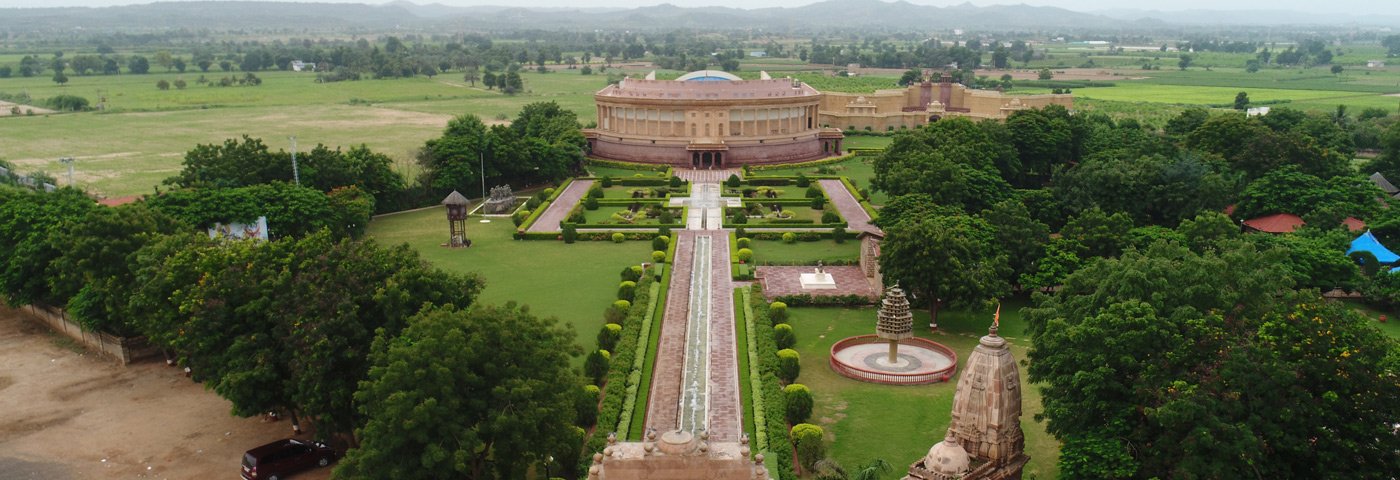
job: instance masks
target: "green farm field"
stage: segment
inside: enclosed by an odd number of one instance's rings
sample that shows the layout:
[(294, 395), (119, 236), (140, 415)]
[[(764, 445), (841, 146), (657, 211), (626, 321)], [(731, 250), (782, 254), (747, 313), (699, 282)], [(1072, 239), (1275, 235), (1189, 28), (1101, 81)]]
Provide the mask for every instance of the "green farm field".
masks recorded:
[[(179, 170), (184, 153), (200, 143), (217, 143), (244, 135), (261, 138), (274, 149), (289, 149), (288, 136), (297, 136), (298, 149), (310, 149), (318, 143), (346, 148), (363, 143), (392, 157), (404, 175), (416, 175), (413, 157), (426, 140), (436, 137), (453, 116), (471, 113), (489, 122), (514, 116), (525, 103), (553, 100), (579, 113), (582, 123), (593, 118), (592, 92), (607, 81), (603, 76), (585, 76), (574, 73), (523, 73), (528, 92), (512, 96), (462, 84), (458, 75), (316, 84), (310, 74), (283, 72), (259, 73), (263, 85), (255, 87), (211, 87), (193, 84), (198, 73), (73, 77), (67, 86), (57, 86), (44, 77), (0, 79), (0, 93), (26, 92), (37, 100), (61, 94), (76, 94), (95, 102), (99, 94), (106, 97), (109, 111), (12, 117), (0, 117), (0, 158), (13, 162), (22, 171), (60, 172), (59, 156), (76, 157), (75, 183), (83, 187), (108, 196), (146, 193)], [(179, 76), (192, 84), (187, 89), (162, 91), (154, 87), (158, 78), (172, 81)], [(205, 74), (215, 79), (223, 74)]]
[[(860, 382), (835, 374), (827, 364), (831, 345), (847, 337), (873, 333), (877, 309), (869, 307), (852, 309), (834, 308), (790, 308), (791, 323), (798, 337), (796, 348), (801, 356), (801, 372), (797, 381), (811, 388), (816, 404), (810, 422), (822, 426), (826, 432), (829, 455), (845, 466), (852, 467), (876, 458), (884, 459), (894, 467), (894, 472), (884, 475), (884, 479), (899, 479), (911, 463), (925, 455), (930, 447), (942, 439), (949, 423), (957, 377), (946, 383), (918, 386), (891, 386)], [(1032, 458), (1024, 471), (1028, 478), (1054, 478), (1057, 474), (1058, 444), (1033, 417), (1041, 411), (1039, 390), (1027, 382), (1024, 368), (1022, 374), (1023, 409), (1022, 426), (1026, 439), (1026, 453)], [(986, 309), (964, 310), (946, 310), (939, 316), (944, 332), (931, 335), (926, 327), (927, 312), (915, 312), (917, 335), (944, 344), (956, 352), (960, 362), (965, 360), (987, 329), (993, 313)], [(1008, 302), (1003, 309), (1001, 334), (1007, 337), (1018, 360), (1025, 360), (1028, 343), (1019, 311), (1022, 302)]]

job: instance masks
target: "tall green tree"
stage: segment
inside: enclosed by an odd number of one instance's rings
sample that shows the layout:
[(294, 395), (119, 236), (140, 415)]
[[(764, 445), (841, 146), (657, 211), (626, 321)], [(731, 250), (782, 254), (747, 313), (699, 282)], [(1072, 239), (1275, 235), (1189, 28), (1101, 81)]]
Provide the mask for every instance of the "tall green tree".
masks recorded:
[(964, 305), (997, 297), (1007, 292), (1010, 288), (1005, 280), (1008, 270), (1006, 255), (997, 247), (995, 233), (985, 221), (972, 216), (932, 214), (904, 220), (889, 227), (882, 245), (880, 260), (886, 278), (898, 282), (902, 287), (918, 296), (928, 306), (932, 323), (936, 326), (939, 311), (945, 304)]
[(537, 318), (524, 309), (510, 304), (503, 307), (477, 307), (467, 311), (448, 307), (426, 310), (410, 319), (407, 327), (398, 337), (379, 336), (374, 343), (369, 376), (354, 397), (368, 421), (359, 434), (361, 446), (350, 451), (335, 471), (336, 478), (385, 478), (408, 479), (467, 478), (474, 479), (523, 478), (527, 467), (560, 450), (559, 446), (576, 440), (572, 428), (575, 394), (582, 382), (570, 366), (570, 357), (578, 353), (571, 329), (559, 327), (555, 320)]
[(0, 202), (0, 252), (5, 252), (0, 258), (0, 294), (8, 305), (24, 305), (38, 302), (58, 306), (65, 305), (72, 292), (54, 292), (47, 280), (57, 274), (52, 262), (64, 254), (53, 240), (98, 206), (80, 190), (63, 188), (51, 193), (18, 192), (10, 194)]
[(1018, 200), (1013, 199), (1001, 201), (979, 215), (991, 227), (999, 250), (1007, 255), (1009, 270), (1007, 279), (1009, 283), (1015, 283), (1020, 276), (1034, 271), (1036, 263), (1044, 252), (1044, 246), (1049, 240), (1049, 227), (1031, 217), (1029, 210)]
[(47, 281), (55, 298), (65, 298), (69, 313), (81, 324), (94, 330), (129, 336), (137, 332), (130, 324), (126, 308), (135, 277), (133, 257), (139, 249), (165, 235), (172, 234), (187, 227), (168, 216), (150, 209), (142, 201), (113, 208), (96, 208), (88, 210), (86, 216), (71, 218), (51, 240), (53, 248), (63, 254), (52, 261)]

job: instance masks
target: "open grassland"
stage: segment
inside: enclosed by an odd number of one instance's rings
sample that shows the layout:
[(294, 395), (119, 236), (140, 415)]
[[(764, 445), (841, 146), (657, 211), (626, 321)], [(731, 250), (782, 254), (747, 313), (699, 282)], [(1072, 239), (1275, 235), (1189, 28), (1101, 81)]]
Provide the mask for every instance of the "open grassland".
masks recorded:
[[(310, 149), (318, 143), (346, 148), (363, 143), (392, 157), (403, 174), (415, 176), (414, 155), (426, 140), (438, 136), (453, 115), (477, 114), (487, 121), (512, 117), (527, 103), (553, 100), (578, 113), (585, 124), (593, 118), (592, 92), (606, 82), (605, 77), (568, 73), (523, 73), (528, 91), (513, 97), (461, 83), (459, 75), (315, 84), (313, 74), (282, 72), (259, 72), (264, 84), (254, 87), (208, 87), (192, 83), (198, 73), (73, 77), (67, 86), (57, 86), (44, 77), (0, 79), (0, 93), (26, 92), (37, 100), (61, 94), (76, 94), (95, 102), (100, 95), (106, 98), (109, 111), (0, 118), (0, 158), (14, 162), (22, 172), (41, 170), (56, 174), (63, 169), (56, 158), (70, 155), (78, 159), (74, 180), (81, 186), (109, 196), (145, 193), (179, 170), (184, 153), (200, 143), (217, 143), (244, 135), (262, 138), (274, 149), (290, 148), (285, 137), (296, 136), (300, 150)], [(172, 81), (179, 76), (192, 84), (187, 89), (162, 91), (154, 86), (158, 78)]]
[[(527, 306), (538, 315), (556, 317), (576, 330), (577, 344), (584, 348), (595, 347), (594, 337), (603, 322), (603, 311), (615, 300), (621, 272), (625, 267), (649, 261), (650, 242), (635, 241), (622, 243), (585, 241), (569, 244), (553, 241), (520, 241), (510, 238), (515, 229), (509, 219), (494, 219), (488, 224), (479, 223), (480, 217), (473, 216), (468, 219), (467, 232), (474, 245), (461, 249), (450, 249), (439, 246), (445, 241), (447, 230), (445, 210), (439, 207), (379, 217), (370, 224), (367, 236), (383, 244), (394, 245), (405, 243), (419, 251), (426, 260), (447, 271), (480, 273), (485, 279), (486, 287), (477, 301), (498, 305), (511, 300)], [(582, 357), (578, 357), (575, 364), (582, 365)]]
[[(882, 478), (899, 479), (909, 465), (926, 454), (932, 445), (942, 440), (948, 426), (957, 377), (946, 383), (920, 386), (889, 386), (861, 382), (838, 375), (829, 368), (828, 359), (831, 345), (846, 337), (874, 333), (876, 308), (853, 309), (829, 308), (791, 308), (791, 322), (797, 335), (802, 368), (797, 382), (811, 387), (816, 403), (811, 422), (824, 427), (829, 443), (829, 455), (848, 468), (878, 457), (888, 461), (896, 470)], [(1031, 459), (1025, 470), (1027, 478), (1053, 478), (1057, 475), (1058, 443), (1032, 417), (1041, 411), (1039, 391), (1027, 382), (1023, 366), (1022, 375), (1023, 407), (1022, 426), (1026, 439), (1026, 450)], [(960, 364), (969, 356), (979, 337), (985, 334), (992, 315), (990, 311), (946, 310), (940, 317), (944, 333), (928, 334), (926, 312), (915, 312), (918, 336), (931, 339), (949, 347), (957, 353)], [(1008, 302), (1003, 309), (1001, 334), (1007, 337), (1018, 360), (1025, 360), (1028, 343), (1018, 309), (1021, 304)]]

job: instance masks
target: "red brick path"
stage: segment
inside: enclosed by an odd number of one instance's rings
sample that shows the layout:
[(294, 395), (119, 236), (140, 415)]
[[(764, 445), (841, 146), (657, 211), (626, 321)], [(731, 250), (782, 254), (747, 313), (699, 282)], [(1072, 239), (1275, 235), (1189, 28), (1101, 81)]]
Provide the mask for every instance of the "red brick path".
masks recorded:
[(819, 183), (843, 217), (848, 220), (848, 229), (857, 232), (863, 232), (884, 235), (880, 229), (870, 223), (871, 218), (840, 180), (832, 179), (821, 179)]
[(852, 294), (865, 296), (872, 299), (878, 298), (879, 294), (859, 266), (832, 266), (824, 267), (824, 271), (831, 274), (836, 282), (836, 289), (802, 290), (800, 282), (800, 274), (814, 272), (814, 266), (758, 266), (755, 271), (755, 278), (762, 283), (764, 296), (769, 299), (779, 296), (805, 294), (816, 296), (839, 296)]
[(561, 228), (560, 224), (568, 215), (571, 210), (586, 193), (594, 181), (578, 179), (572, 182), (540, 216), (528, 230), (530, 232), (558, 232)]

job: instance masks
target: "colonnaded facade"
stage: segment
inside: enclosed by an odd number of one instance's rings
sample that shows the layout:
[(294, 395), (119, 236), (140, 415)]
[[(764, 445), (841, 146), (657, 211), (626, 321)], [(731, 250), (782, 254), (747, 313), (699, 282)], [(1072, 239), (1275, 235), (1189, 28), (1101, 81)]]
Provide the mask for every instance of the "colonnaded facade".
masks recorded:
[(886, 132), (916, 128), (941, 118), (959, 116), (981, 119), (1003, 120), (1014, 111), (1056, 105), (1073, 108), (1071, 94), (1024, 95), (1015, 96), (996, 91), (971, 89), (953, 82), (945, 73), (936, 84), (930, 76), (904, 89), (882, 90), (871, 94), (825, 93), (791, 78), (774, 79), (764, 72), (759, 80), (744, 80), (725, 72), (705, 70), (689, 73), (675, 80), (656, 80), (653, 72), (642, 79), (626, 78), (595, 93), (598, 127), (584, 130), (593, 156), (606, 159), (705, 168), (721, 168), (746, 165), (805, 162), (843, 153), (843, 130)]
[(835, 129), (824, 129), (819, 126), (819, 105), (821, 93), (804, 83), (791, 79), (774, 79), (765, 74), (758, 80), (743, 80), (731, 74), (717, 71), (696, 71), (674, 80), (655, 80), (653, 73), (642, 79), (627, 78), (596, 93), (597, 128), (585, 130), (592, 154), (601, 158), (646, 163), (657, 163), (700, 168), (718, 168), (754, 164), (799, 162), (818, 159), (840, 153), (842, 133)]

